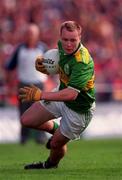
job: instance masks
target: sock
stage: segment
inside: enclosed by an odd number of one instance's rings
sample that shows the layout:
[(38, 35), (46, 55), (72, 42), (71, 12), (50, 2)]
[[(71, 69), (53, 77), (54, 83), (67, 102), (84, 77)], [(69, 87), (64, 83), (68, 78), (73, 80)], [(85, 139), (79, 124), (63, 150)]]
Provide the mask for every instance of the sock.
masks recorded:
[(53, 123), (53, 128), (50, 132), (51, 134), (55, 134), (54, 133), (59, 126), (57, 122), (53, 121), (54, 125)]
[[(57, 124), (54, 120), (53, 122), (54, 124), (53, 125), (53, 129), (49, 132), (53, 135), (54, 134), (56, 130), (59, 126), (58, 123)], [(46, 148), (49, 149), (51, 149), (50, 144), (52, 137), (51, 137), (46, 144)]]

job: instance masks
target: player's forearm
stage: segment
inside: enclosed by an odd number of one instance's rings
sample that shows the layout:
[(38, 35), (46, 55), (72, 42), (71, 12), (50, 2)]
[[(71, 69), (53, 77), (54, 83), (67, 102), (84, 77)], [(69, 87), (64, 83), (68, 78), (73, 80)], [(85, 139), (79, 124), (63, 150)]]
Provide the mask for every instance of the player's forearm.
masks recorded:
[(41, 99), (43, 100), (58, 101), (68, 101), (75, 100), (78, 94), (79, 93), (75, 90), (70, 88), (66, 88), (66, 89), (58, 91), (59, 92), (42, 92)]
[(33, 85), (29, 86), (26, 86), (22, 88), (19, 89), (19, 98), (22, 102), (26, 102), (37, 101), (41, 100), (56, 101), (70, 101), (75, 100), (78, 94), (77, 90), (71, 88), (67, 88), (59, 91), (57, 92), (46, 92), (42, 91), (37, 87)]

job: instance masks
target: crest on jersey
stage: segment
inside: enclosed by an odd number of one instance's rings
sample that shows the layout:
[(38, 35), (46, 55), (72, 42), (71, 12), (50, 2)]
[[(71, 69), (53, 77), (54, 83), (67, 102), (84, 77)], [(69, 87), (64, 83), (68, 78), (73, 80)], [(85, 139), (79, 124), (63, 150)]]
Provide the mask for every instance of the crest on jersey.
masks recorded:
[(69, 68), (69, 65), (67, 64), (65, 64), (64, 67), (64, 71), (68, 76), (70, 72)]

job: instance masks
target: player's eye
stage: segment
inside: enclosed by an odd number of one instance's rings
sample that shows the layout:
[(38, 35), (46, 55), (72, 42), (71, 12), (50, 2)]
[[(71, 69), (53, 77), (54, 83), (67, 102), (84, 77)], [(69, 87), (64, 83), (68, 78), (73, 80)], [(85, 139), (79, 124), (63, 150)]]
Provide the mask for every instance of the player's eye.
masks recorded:
[(66, 41), (70, 41), (68, 39), (64, 38), (63, 41), (68, 42)]
[(72, 39), (69, 41), (74, 42), (76, 41), (76, 39)]

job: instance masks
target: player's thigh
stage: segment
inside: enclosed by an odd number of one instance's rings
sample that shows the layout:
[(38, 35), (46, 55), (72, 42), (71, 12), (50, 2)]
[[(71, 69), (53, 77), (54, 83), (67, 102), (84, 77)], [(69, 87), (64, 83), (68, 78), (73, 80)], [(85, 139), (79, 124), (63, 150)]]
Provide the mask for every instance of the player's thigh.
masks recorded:
[(61, 134), (60, 129), (59, 127), (54, 134), (51, 141), (51, 146), (54, 148), (59, 148), (63, 146), (68, 143), (70, 139), (69, 139), (63, 135)]
[(40, 102), (36, 102), (32, 104), (32, 106), (27, 109), (22, 116), (21, 119), (22, 124), (26, 125), (30, 125), (32, 124), (34, 126), (38, 126), (42, 124), (47, 121), (55, 118), (53, 114), (51, 114), (48, 110), (44, 108), (45, 107), (41, 105)]

